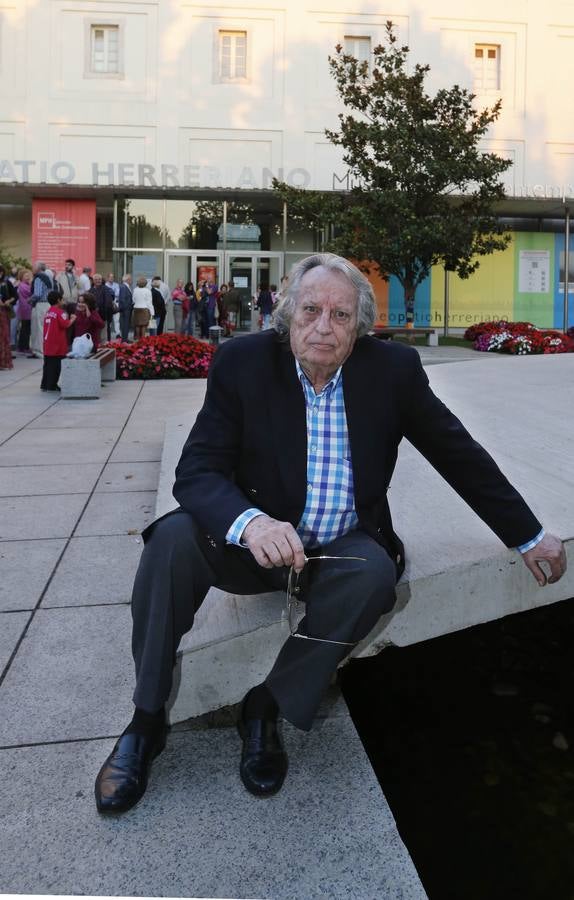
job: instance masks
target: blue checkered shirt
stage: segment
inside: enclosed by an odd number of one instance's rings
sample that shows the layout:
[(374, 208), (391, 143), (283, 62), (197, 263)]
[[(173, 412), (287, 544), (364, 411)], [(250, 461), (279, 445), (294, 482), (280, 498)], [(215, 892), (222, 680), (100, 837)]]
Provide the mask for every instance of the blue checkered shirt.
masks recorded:
[[(344, 403), (342, 373), (341, 367), (318, 396), (296, 360), (297, 372), (305, 395), (307, 430), (307, 491), (305, 507), (297, 531), (305, 548), (311, 548), (327, 544), (356, 527), (358, 519), (354, 503), (354, 487), (347, 424)], [(243, 531), (249, 521), (262, 511), (251, 507), (235, 520), (226, 536), (228, 542), (240, 544)]]
[[(305, 548), (312, 548), (327, 544), (355, 528), (359, 522), (354, 503), (354, 488), (350, 449), (344, 403), (342, 370), (341, 366), (318, 396), (296, 359), (297, 372), (305, 395), (307, 431), (307, 491), (305, 508), (296, 529)], [(246, 526), (251, 520), (262, 513), (258, 508), (249, 508), (234, 521), (226, 535), (227, 542), (241, 545), (241, 537)], [(543, 529), (537, 536), (517, 549), (523, 553), (535, 546), (544, 536)]]

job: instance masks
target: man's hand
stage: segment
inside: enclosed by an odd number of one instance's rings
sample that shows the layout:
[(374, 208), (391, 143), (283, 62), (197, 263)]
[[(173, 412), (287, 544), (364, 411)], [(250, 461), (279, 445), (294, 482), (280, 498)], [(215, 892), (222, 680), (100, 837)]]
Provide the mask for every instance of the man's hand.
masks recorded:
[(305, 564), (305, 558), (304, 549), (300, 539), (291, 523), (279, 521), (263, 514), (251, 520), (243, 531), (242, 538), (258, 563), (261, 567), (268, 568), (286, 566), (293, 566), (297, 572), (301, 571)]
[[(557, 582), (565, 572), (567, 567), (566, 555), (563, 543), (560, 539), (550, 534), (546, 534), (542, 540), (534, 547), (521, 555), (525, 564), (531, 572), (540, 586), (545, 586), (547, 582), (551, 584)], [(543, 568), (539, 565), (539, 561), (546, 561), (549, 565), (551, 573), (548, 578)]]

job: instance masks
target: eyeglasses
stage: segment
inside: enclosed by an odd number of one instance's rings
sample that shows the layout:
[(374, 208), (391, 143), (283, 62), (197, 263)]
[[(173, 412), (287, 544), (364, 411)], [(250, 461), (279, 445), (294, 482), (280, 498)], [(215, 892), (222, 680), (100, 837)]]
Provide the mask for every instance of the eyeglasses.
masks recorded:
[[(287, 605), (287, 616), (289, 627), (291, 637), (342, 646), (355, 646), (357, 642), (347, 642), (324, 639), (302, 634), (297, 631), (298, 626), (295, 622), (295, 616), (303, 602), (300, 598), (302, 588), (299, 582), (301, 572), (296, 572), (293, 566), (291, 566), (288, 577), (286, 593)], [(320, 555), (309, 557), (305, 556), (305, 565), (310, 562), (326, 560), (351, 560), (366, 561), (366, 558), (351, 556), (341, 556)]]

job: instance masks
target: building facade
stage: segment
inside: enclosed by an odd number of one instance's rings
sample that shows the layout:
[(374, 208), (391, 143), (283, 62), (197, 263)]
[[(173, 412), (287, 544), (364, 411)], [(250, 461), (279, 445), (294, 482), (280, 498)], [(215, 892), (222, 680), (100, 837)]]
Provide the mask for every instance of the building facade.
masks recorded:
[[(400, 41), (409, 45), (413, 62), (430, 63), (429, 91), (457, 83), (474, 91), (481, 107), (502, 98), (502, 113), (483, 147), (513, 159), (504, 177), (507, 199), (500, 212), (514, 232), (509, 250), (485, 259), (469, 282), (450, 277), (450, 326), (457, 328), (481, 317), (503, 315), (560, 327), (564, 310), (565, 218), (574, 197), (574, 4), (558, 1), (510, 0), (503, 6), (488, 0), (463, 5), (447, 0), (381, 3), (334, 0), (217, 4), (170, 0), (0, 0), (0, 245), (17, 255), (42, 258), (58, 268), (66, 255), (98, 270), (162, 275), (171, 285), (210, 274), (219, 282), (234, 278), (249, 296), (258, 283), (277, 283), (295, 260), (321, 247), (321, 234), (302, 229), (269, 189), (273, 175), (300, 187), (345, 191), (351, 184), (339, 151), (326, 140), (324, 128), (336, 128), (340, 108), (327, 63), (337, 43), (364, 60), (383, 38), (386, 20), (395, 22)], [(416, 324), (441, 324), (444, 316), (444, 275), (439, 269), (418, 291)], [(398, 322), (403, 310), (398, 284), (377, 284), (381, 321)]]

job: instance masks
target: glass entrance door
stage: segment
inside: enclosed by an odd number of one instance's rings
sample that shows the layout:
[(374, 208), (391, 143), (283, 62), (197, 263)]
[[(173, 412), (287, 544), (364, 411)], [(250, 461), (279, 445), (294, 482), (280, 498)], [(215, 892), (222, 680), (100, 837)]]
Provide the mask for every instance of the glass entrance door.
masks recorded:
[(238, 323), (236, 327), (242, 330), (250, 330), (254, 331), (258, 329), (259, 315), (254, 308), (259, 287), (278, 289), (281, 280), (283, 261), (283, 254), (279, 252), (226, 251), (225, 256), (225, 280), (228, 284), (232, 280), (234, 285), (239, 291), (241, 296), (241, 304)]
[(223, 252), (211, 250), (167, 250), (165, 254), (165, 272), (164, 279), (172, 291), (180, 278), (184, 285), (191, 280), (196, 290), (205, 280), (219, 285), (223, 278)]

